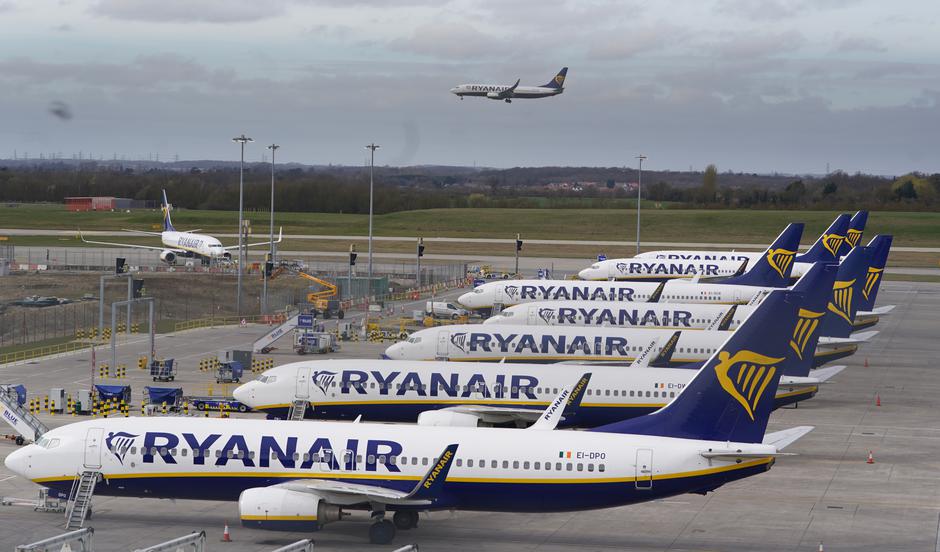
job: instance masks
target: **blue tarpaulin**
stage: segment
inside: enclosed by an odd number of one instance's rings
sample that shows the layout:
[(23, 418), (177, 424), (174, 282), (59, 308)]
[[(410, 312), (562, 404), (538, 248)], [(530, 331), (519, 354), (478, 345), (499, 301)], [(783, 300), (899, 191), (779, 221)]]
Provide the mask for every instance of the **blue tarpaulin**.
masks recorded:
[(113, 399), (122, 400), (129, 402), (131, 397), (131, 387), (126, 385), (107, 385), (99, 384), (94, 386), (97, 392), (99, 400), (109, 400)]
[(183, 394), (182, 388), (176, 387), (172, 388), (154, 387), (148, 387), (150, 386), (144, 388), (150, 404), (157, 404), (166, 403), (170, 405), (176, 404)]

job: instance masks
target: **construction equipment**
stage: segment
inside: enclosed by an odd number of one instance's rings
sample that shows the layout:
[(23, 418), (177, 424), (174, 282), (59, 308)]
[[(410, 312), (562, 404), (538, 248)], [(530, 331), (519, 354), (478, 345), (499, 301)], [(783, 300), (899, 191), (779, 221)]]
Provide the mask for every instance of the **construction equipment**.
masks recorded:
[(306, 300), (311, 306), (310, 313), (326, 319), (333, 317), (343, 319), (345, 314), (339, 301), (335, 299), (338, 293), (338, 287), (334, 284), (305, 272), (301, 268), (297, 263), (282, 262), (271, 275), (272, 280), (282, 273), (291, 273), (316, 283), (323, 288), (317, 291), (311, 291), (307, 293)]

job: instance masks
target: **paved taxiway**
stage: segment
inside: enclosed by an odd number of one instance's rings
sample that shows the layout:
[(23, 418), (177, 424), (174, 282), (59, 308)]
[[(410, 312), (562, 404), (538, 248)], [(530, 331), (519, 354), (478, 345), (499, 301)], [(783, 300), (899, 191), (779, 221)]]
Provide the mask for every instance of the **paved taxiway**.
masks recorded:
[[(542, 515), (465, 512), (436, 512), (423, 517), (417, 531), (399, 532), (395, 546), (416, 542), (425, 550), (537, 550), (542, 551), (597, 550), (660, 551), (664, 550), (815, 551), (822, 540), (827, 551), (939, 551), (940, 510), (940, 377), (937, 359), (940, 355), (940, 284), (886, 282), (877, 302), (899, 306), (875, 328), (882, 332), (846, 362), (850, 367), (800, 408), (777, 411), (771, 419), (770, 431), (798, 425), (815, 425), (817, 429), (788, 449), (800, 455), (781, 458), (769, 473), (728, 485), (707, 496), (681, 495), (668, 500), (608, 510)], [(97, 550), (127, 550), (205, 528), (211, 550), (268, 550), (311, 535), (320, 550), (391, 550), (396, 546), (378, 547), (367, 545), (368, 516), (358, 512), (351, 521), (329, 525), (323, 531), (309, 535), (273, 533), (242, 529), (237, 523), (237, 506), (233, 503), (170, 501), (97, 497), (94, 504), (95, 541)], [(158, 353), (183, 359), (182, 386), (204, 387), (210, 376), (197, 371), (195, 362), (210, 351), (250, 339), (260, 328), (189, 331), (158, 341)], [(44, 390), (63, 381), (88, 382), (88, 361), (78, 356), (0, 370), (1, 381), (23, 381), (32, 391)], [(25, 507), (0, 507), (0, 542), (9, 547), (61, 532), (62, 515), (35, 513)], [(0, 496), (34, 497), (39, 487), (0, 468)], [(342, 356), (375, 356), (385, 346), (364, 343), (344, 346)], [(136, 399), (146, 382), (129, 363)], [(225, 522), (231, 524), (233, 544), (218, 543)], [(297, 360), (297, 355), (274, 352), (278, 363)], [(1, 442), (0, 458), (14, 448), (12, 444)], [(869, 449), (873, 451), (876, 464), (865, 464)], [(71, 419), (59, 417), (49, 422), (55, 425)], [(881, 395), (882, 407), (875, 407), (875, 394)]]

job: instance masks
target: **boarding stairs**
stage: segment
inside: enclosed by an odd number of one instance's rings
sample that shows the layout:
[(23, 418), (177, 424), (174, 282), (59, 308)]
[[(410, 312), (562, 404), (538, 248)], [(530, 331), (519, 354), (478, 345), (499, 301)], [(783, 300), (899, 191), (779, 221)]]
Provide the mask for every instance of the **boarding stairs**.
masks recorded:
[(253, 353), (268, 353), (272, 348), (273, 343), (288, 333), (296, 327), (298, 318), (301, 313), (298, 312), (254, 342), (253, 349)]
[(304, 419), (304, 417), (308, 402), (306, 399), (294, 399), (290, 408), (288, 416), (288, 420), (293, 421), (300, 421)]
[(0, 417), (16, 431), (23, 439), (17, 439), (18, 444), (25, 442), (36, 442), (48, 429), (39, 419), (19, 404), (17, 393), (13, 387), (0, 387)]
[(83, 526), (87, 513), (90, 508), (92, 498), (100, 473), (94, 470), (88, 470), (82, 472), (79, 478), (75, 479), (70, 494), (68, 504), (65, 514), (66, 520), (66, 530), (78, 529)]

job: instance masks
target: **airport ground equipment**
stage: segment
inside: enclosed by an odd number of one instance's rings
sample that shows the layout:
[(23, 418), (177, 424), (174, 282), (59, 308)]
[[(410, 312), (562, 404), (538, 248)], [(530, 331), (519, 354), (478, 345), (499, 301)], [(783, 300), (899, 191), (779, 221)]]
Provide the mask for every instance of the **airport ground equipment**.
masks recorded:
[(150, 364), (150, 374), (154, 382), (158, 381), (165, 382), (174, 381), (176, 374), (176, 365), (174, 359), (167, 359), (159, 360), (153, 359)]
[(74, 412), (78, 414), (89, 414), (92, 409), (92, 395), (90, 390), (86, 389), (81, 389), (76, 392), (76, 398), (73, 404)]
[(304, 539), (278, 548), (270, 552), (314, 552), (314, 542), (310, 539)]
[(204, 530), (199, 532), (196, 532), (151, 546), (135, 549), (135, 552), (204, 552), (206, 549), (206, 534)]
[(245, 413), (251, 409), (248, 406), (232, 398), (226, 397), (196, 396), (185, 396), (184, 400), (198, 410), (221, 410), (224, 404), (225, 410)]
[(300, 421), (304, 419), (305, 414), (308, 404), (308, 400), (300, 398), (302, 399), (293, 399), (288, 415), (288, 420), (295, 421)]
[(49, 393), (50, 405), (50, 412), (60, 413), (64, 412), (66, 405), (66, 393), (64, 388), (51, 388)]
[(469, 312), (466, 310), (448, 302), (428, 301), (425, 306), (425, 314), (437, 318), (448, 318), (456, 320), (461, 317), (468, 316)]
[(274, 349), (273, 345), (277, 340), (286, 335), (298, 325), (298, 318), (302, 315), (299, 313), (290, 317), (283, 323), (277, 326), (260, 338), (254, 342), (252, 349), (254, 353), (267, 353)]
[(89, 527), (55, 536), (32, 543), (23, 545), (18, 545), (15, 549), (16, 552), (47, 552), (56, 551), (89, 552), (94, 551), (93, 540), (94, 529)]
[(339, 345), (335, 335), (329, 332), (319, 332), (299, 329), (295, 332), (294, 349), (298, 355), (313, 354), (325, 354), (335, 352), (339, 350)]
[(170, 388), (162, 387), (153, 387), (149, 386), (144, 388), (144, 392), (145, 402), (150, 405), (166, 405), (169, 410), (174, 411), (179, 411), (183, 398), (183, 391), (181, 387), (174, 387)]
[(217, 372), (216, 373), (216, 383), (239, 383), (243, 373), (243, 365), (237, 361), (224, 361), (219, 363)]
[[(86, 470), (81, 473), (80, 477), (73, 480), (73, 485), (69, 497), (68, 505), (65, 512), (66, 522), (66, 529), (76, 529), (82, 527), (86, 519), (91, 518), (91, 500), (101, 472), (94, 470)], [(99, 449), (103, 445), (99, 441), (98, 445)]]
[(127, 404), (131, 404), (131, 386), (127, 385), (111, 385), (97, 384), (94, 386), (98, 402), (115, 401), (119, 403), (123, 401)]
[(225, 349), (227, 350), (220, 350), (217, 356), (217, 362), (226, 362), (235, 361), (240, 363), (243, 367), (252, 365), (253, 355), (253, 351), (248, 350)]
[(0, 387), (0, 417), (19, 434), (13, 438), (18, 446), (28, 442), (36, 442), (49, 429), (24, 407), (26, 390), (22, 385)]
[(308, 292), (306, 296), (306, 301), (312, 306), (311, 310), (311, 314), (327, 319), (334, 317), (342, 319), (345, 315), (340, 303), (336, 298), (338, 294), (338, 287), (332, 283), (307, 273), (299, 269), (294, 265), (287, 263), (282, 263), (271, 276), (272, 280), (284, 272), (289, 272), (315, 283), (322, 287), (323, 289)]

